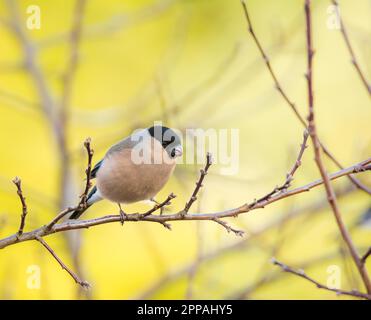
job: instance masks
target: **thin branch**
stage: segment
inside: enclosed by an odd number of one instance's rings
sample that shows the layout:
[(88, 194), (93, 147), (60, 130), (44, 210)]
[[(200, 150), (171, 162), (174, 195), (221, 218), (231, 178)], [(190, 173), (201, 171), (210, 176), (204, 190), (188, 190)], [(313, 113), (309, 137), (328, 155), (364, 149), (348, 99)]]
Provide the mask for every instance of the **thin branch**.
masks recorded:
[(79, 207), (77, 206), (73, 207), (69, 207), (61, 211), (53, 220), (49, 222), (46, 226), (47, 229), (51, 230), (54, 225), (64, 217), (68, 214), (74, 211)]
[(239, 230), (232, 227), (226, 222), (220, 219), (216, 218), (214, 218), (213, 221), (214, 221), (222, 226), (226, 229), (228, 233), (231, 232), (236, 233), (234, 234), (241, 237), (243, 236), (245, 232), (243, 230)]
[[(280, 279), (285, 273), (277, 269), (264, 274), (253, 282), (241, 290), (242, 289), (238, 290), (227, 297), (227, 299), (243, 299), (247, 298), (257, 290), (266, 285), (270, 285), (274, 282)], [(324, 254), (317, 257), (311, 258), (305, 261), (300, 263), (300, 268), (302, 269), (311, 268), (317, 265), (317, 264), (332, 260), (338, 257), (339, 253), (336, 251)]]
[(306, 127), (306, 123), (305, 121), (300, 114), (294, 102), (292, 102), (285, 92), (280, 84), (276, 75), (271, 66), (270, 61), (254, 31), (249, 14), (247, 9), (247, 5), (245, 1), (246, 0), (241, 0), (241, 3), (243, 7), (245, 16), (248, 26), (248, 30), (257, 46), (264, 61), (273, 80), (276, 88), (291, 108), (294, 113), (301, 123)]
[[(320, 145), (324, 153), (338, 168), (343, 169), (344, 167), (335, 157), (329, 149), (320, 141)], [(358, 189), (362, 190), (368, 194), (371, 195), (371, 188), (370, 188), (362, 183), (360, 180), (351, 175), (349, 175), (348, 178)]]
[(69, 269), (57, 255), (54, 251), (45, 241), (42, 237), (37, 236), (36, 239), (38, 241), (42, 244), (57, 261), (63, 269), (67, 271), (77, 284), (78, 284), (84, 288), (88, 289), (90, 288), (90, 284), (87, 282), (80, 279), (74, 272)]
[(302, 142), (300, 150), (296, 160), (292, 168), (288, 174), (287, 173), (286, 183), (285, 181), (286, 189), (290, 186), (290, 185), (298, 168), (301, 166), (302, 160), (303, 155), (305, 150), (308, 146), (307, 147), (307, 142), (309, 135), (308, 131), (306, 129), (303, 134), (303, 142)]
[(272, 261), (273, 264), (278, 266), (285, 272), (291, 273), (309, 281), (310, 282), (316, 285), (317, 288), (322, 289), (323, 289), (334, 292), (338, 295), (346, 295), (364, 299), (371, 300), (371, 295), (369, 294), (362, 293), (356, 290), (348, 291), (329, 287), (320, 283), (314, 279), (308, 276), (304, 271), (305, 270), (295, 270), (292, 268), (280, 262), (273, 258)]
[(19, 236), (23, 234), (23, 228), (24, 230), (26, 216), (28, 211), (25, 196), (24, 198), (23, 193), (21, 185), (21, 180), (19, 177), (15, 177), (12, 182), (16, 185), (17, 189), (17, 193), (21, 202), (22, 206), (22, 210), (20, 226), (18, 231), (17, 234)]
[[(163, 215), (149, 215), (144, 217), (139, 213), (128, 214), (125, 218), (125, 221), (137, 222), (140, 221), (153, 222), (162, 224), (166, 227), (166, 222), (190, 220), (189, 221), (205, 220), (203, 221), (232, 217), (258, 209), (264, 208), (266, 206), (283, 199), (289, 197), (302, 193), (310, 191), (310, 190), (323, 184), (323, 180), (319, 179), (297, 188), (293, 189), (277, 194), (270, 198), (260, 202), (254, 201), (251, 203), (247, 203), (235, 208), (223, 211), (211, 213), (196, 213), (183, 215), (183, 210), (173, 214)], [(54, 225), (49, 229), (47, 225), (36, 229), (30, 232), (24, 233), (19, 237), (12, 235), (6, 238), (0, 239), (0, 249), (21, 242), (35, 240), (36, 236), (43, 237), (55, 233), (71, 230), (82, 229), (104, 224), (117, 222), (121, 222), (121, 215), (107, 215), (102, 217), (89, 220), (84, 220), (68, 221)], [(347, 175), (363, 172), (371, 170), (371, 158), (357, 164), (329, 175), (329, 180), (334, 180)]]
[(172, 199), (176, 198), (176, 195), (172, 193), (163, 201), (163, 202), (155, 204), (155, 206), (151, 209), (142, 215), (142, 217), (145, 217), (152, 214), (154, 212), (170, 204)]
[[(299, 112), (297, 107), (295, 103), (291, 101), (286, 92), (281, 85), (271, 65), (270, 61), (253, 28), (252, 23), (250, 18), (245, 0), (241, 0), (242, 5), (245, 17), (247, 22), (248, 30), (257, 46), (263, 59), (266, 66), (274, 82), (275, 87), (294, 113), (296, 117), (299, 121), (306, 129), (307, 123), (304, 118)], [(327, 157), (333, 161), (340, 169), (344, 168), (338, 160), (334, 156), (324, 144), (320, 141), (320, 145)], [(371, 195), (371, 189), (364, 185), (357, 179), (350, 175), (348, 177), (356, 187), (362, 190)]]
[(189, 200), (186, 204), (183, 211), (183, 215), (186, 215), (190, 209), (192, 205), (197, 199), (197, 195), (201, 187), (203, 186), (202, 183), (204, 179), (207, 174), (209, 168), (212, 164), (212, 156), (208, 151), (206, 158), (207, 161), (206, 162), (204, 169), (201, 169), (200, 172), (200, 176), (197, 182), (196, 181), (196, 186)]
[(347, 48), (351, 57), (351, 62), (355, 68), (359, 76), (369, 95), (371, 95), (371, 85), (366, 78), (366, 77), (362, 71), (359, 64), (349, 39), (346, 27), (345, 26), (342, 18), (340, 12), (338, 1), (334, 0), (332, 0), (332, 2), (336, 9), (336, 13), (340, 24), (340, 30), (344, 39)]
[(314, 108), (313, 81), (312, 71), (313, 67), (313, 55), (314, 53), (312, 41), (312, 26), (310, 0), (305, 0), (306, 35), (307, 51), (307, 72), (306, 76), (307, 80), (308, 100), (309, 115), (308, 116), (308, 124), (309, 132), (313, 144), (315, 156), (315, 161), (322, 177), (328, 200), (328, 202), (332, 209), (341, 235), (346, 244), (362, 278), (368, 293), (371, 294), (371, 283), (366, 269), (359, 256), (356, 248), (344, 223), (337, 203), (336, 196), (333, 189), (328, 175), (322, 160), (320, 143), (317, 135)]
[(80, 201), (77, 205), (73, 207), (69, 207), (61, 211), (46, 227), (50, 229), (59, 221), (68, 214), (78, 209), (85, 209), (87, 206), (87, 201), (88, 195), (91, 185), (91, 175), (92, 163), (92, 159), (94, 152), (94, 151), (91, 147), (91, 138), (87, 138), (84, 143), (84, 146), (87, 152), (87, 157), (88, 161), (87, 163), (87, 167), (85, 171), (86, 175), (86, 180), (85, 187), (84, 191), (80, 197)]
[(368, 258), (371, 254), (371, 247), (369, 247), (367, 252), (362, 256), (361, 260), (362, 264), (365, 264)]
[(85, 209), (87, 206), (87, 200), (89, 191), (91, 187), (91, 180), (92, 160), (94, 152), (94, 151), (91, 147), (91, 139), (90, 137), (85, 140), (84, 145), (85, 149), (86, 149), (88, 157), (87, 167), (85, 171), (86, 175), (86, 181), (85, 188), (83, 193), (80, 197), (80, 202), (78, 206), (81, 208)]

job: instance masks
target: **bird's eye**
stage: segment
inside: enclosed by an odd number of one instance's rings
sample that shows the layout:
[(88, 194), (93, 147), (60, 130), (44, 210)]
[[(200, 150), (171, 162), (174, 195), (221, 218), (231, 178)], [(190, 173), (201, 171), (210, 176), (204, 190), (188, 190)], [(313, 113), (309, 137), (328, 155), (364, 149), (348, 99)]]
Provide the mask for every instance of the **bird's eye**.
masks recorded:
[(171, 157), (173, 157), (174, 158), (176, 154), (176, 153), (175, 149), (172, 149), (171, 153)]

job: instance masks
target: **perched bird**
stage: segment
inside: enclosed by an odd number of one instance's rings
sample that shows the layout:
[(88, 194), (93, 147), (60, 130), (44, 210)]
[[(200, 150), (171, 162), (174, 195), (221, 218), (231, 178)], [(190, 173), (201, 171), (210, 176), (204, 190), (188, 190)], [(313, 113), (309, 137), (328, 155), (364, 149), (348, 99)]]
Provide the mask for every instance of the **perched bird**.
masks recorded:
[(97, 163), (91, 172), (91, 179), (96, 178), (96, 184), (87, 196), (87, 207), (75, 210), (71, 215), (70, 219), (78, 219), (84, 211), (93, 204), (103, 199), (109, 200), (118, 204), (120, 208), (121, 222), (123, 223), (126, 213), (121, 209), (121, 204), (128, 204), (143, 200), (152, 200), (155, 195), (163, 188), (174, 170), (176, 163), (176, 158), (182, 155), (182, 147), (180, 137), (171, 129), (164, 126), (153, 126), (135, 133), (112, 146), (107, 152), (103, 159)]

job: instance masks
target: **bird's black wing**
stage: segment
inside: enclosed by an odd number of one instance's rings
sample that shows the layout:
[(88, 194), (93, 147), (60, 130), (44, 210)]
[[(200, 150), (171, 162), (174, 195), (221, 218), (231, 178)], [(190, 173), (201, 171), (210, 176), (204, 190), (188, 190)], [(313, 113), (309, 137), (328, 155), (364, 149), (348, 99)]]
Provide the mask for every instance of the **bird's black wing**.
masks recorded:
[(91, 177), (92, 179), (96, 178), (96, 175), (103, 162), (103, 160), (102, 160), (97, 163), (96, 164), (92, 170), (91, 173)]

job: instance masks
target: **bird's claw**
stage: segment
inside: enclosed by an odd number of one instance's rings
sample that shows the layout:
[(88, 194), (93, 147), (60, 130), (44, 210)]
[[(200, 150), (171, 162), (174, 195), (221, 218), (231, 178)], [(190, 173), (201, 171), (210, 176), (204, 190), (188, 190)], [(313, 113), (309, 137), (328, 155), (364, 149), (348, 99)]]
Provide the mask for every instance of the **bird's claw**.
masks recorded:
[(120, 219), (121, 225), (123, 225), (128, 216), (127, 215), (121, 208), (120, 211)]

